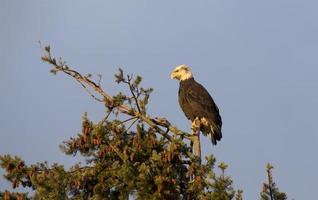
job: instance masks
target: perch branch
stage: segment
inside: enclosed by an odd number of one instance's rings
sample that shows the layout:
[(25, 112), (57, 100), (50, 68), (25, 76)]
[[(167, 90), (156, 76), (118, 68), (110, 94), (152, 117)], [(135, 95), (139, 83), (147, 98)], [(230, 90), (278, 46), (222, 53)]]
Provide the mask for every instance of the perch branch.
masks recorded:
[[(138, 100), (134, 93), (132, 89), (131, 83), (129, 84), (133, 97), (136, 102), (137, 107), (138, 111), (124, 104), (115, 105), (115, 100), (101, 88), (100, 84), (97, 84), (88, 77), (90, 76), (83, 76), (78, 72), (72, 69), (64, 62), (60, 58), (58, 61), (51, 56), (50, 46), (45, 46), (47, 47), (41, 49), (46, 53), (41, 57), (44, 62), (51, 64), (54, 68), (50, 71), (55, 74), (58, 72), (62, 72), (70, 76), (76, 80), (96, 101), (104, 103), (106, 107), (113, 109), (115, 107), (121, 112), (135, 118), (135, 117), (140, 119), (156, 130), (161, 135), (170, 141), (173, 139), (166, 131), (162, 130), (159, 126), (167, 128), (171, 132), (176, 135), (186, 138), (190, 140), (195, 140), (193, 135), (183, 132), (170, 124), (167, 120), (163, 122), (144, 115), (140, 111), (140, 109), (138, 104)], [(98, 98), (88, 89), (88, 85), (93, 91), (102, 96), (102, 99)]]

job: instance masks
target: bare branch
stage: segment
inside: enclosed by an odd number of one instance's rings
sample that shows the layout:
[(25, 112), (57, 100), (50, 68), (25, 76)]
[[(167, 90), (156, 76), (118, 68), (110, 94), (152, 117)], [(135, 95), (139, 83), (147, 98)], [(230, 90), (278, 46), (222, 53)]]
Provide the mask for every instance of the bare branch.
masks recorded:
[[(167, 139), (167, 140), (172, 141), (173, 139), (168, 133), (160, 128), (160, 126), (166, 128), (174, 134), (188, 139), (193, 140), (192, 135), (184, 132), (171, 125), (168, 121), (161, 121), (157, 119), (153, 119), (150, 117), (144, 115), (141, 111), (136, 94), (134, 92), (134, 87), (131, 82), (133, 76), (128, 76), (128, 81), (123, 78), (123, 72), (120, 68), (120, 74), (114, 76), (117, 78), (117, 82), (123, 82), (128, 84), (131, 92), (136, 103), (137, 111), (125, 104), (115, 105), (115, 101), (113, 97), (108, 94), (102, 89), (100, 84), (101, 80), (96, 83), (91, 80), (89, 76), (83, 76), (78, 72), (72, 69), (61, 59), (57, 60), (51, 56), (51, 50), (49, 46), (47, 46), (41, 49), (45, 52), (42, 58), (43, 61), (48, 63), (53, 66), (52, 73), (62, 72), (70, 76), (76, 80), (96, 101), (104, 103), (107, 108), (112, 109), (116, 107), (118, 111), (124, 114), (128, 115), (132, 117), (131, 119), (137, 118), (143, 121), (151, 127), (155, 129), (158, 133)], [(95, 91), (98, 94), (103, 98), (99, 98), (91, 92), (91, 90)]]
[[(135, 118), (135, 119), (125, 131), (127, 132), (138, 120), (138, 118)], [(132, 117), (132, 119), (133, 119), (133, 118)]]
[(131, 84), (131, 81), (128, 77), (128, 83), (127, 83), (129, 86), (130, 91), (136, 104), (138, 112), (141, 113), (141, 111), (138, 100), (133, 90), (133, 88)]

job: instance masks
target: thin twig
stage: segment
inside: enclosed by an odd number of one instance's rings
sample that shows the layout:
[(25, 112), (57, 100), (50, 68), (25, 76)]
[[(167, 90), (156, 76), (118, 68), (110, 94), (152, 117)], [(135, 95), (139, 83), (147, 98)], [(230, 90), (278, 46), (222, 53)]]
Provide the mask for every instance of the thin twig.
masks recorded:
[(116, 151), (115, 152), (121, 159), (122, 160), (124, 161), (125, 160), (123, 155), (121, 154), (120, 150), (111, 144), (109, 142), (109, 146), (114, 150), (112, 151)]
[(138, 118), (136, 119), (135, 119), (125, 131), (126, 133), (139, 119)]
[(136, 104), (138, 112), (141, 113), (141, 111), (138, 100), (133, 90), (130, 80), (128, 80), (128, 83), (131, 94), (132, 94)]
[(100, 99), (95, 96), (83, 83), (76, 79), (76, 81), (80, 83), (83, 88), (88, 92), (90, 96), (96, 100), (97, 101), (102, 102), (104, 101)]
[(112, 109), (111, 109), (107, 111), (107, 114), (101, 122), (101, 124), (105, 123), (105, 122), (108, 118), (112, 112)]
[(127, 122), (137, 118), (138, 119), (135, 115), (134, 117), (129, 118), (123, 121), (122, 120), (120, 124), (123, 124)]

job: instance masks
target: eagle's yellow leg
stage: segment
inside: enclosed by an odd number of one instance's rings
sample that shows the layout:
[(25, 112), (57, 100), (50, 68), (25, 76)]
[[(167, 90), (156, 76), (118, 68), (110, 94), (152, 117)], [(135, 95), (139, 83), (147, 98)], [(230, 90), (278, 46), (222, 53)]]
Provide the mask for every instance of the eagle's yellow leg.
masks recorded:
[(200, 129), (201, 123), (199, 118), (198, 117), (193, 120), (191, 130), (192, 128), (192, 134), (194, 135), (198, 135), (200, 131)]

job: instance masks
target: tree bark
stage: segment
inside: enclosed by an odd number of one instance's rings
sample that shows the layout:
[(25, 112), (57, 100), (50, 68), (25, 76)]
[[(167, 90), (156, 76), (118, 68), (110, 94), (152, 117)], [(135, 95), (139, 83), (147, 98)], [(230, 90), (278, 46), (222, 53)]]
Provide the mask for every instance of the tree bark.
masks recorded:
[(199, 119), (197, 117), (192, 123), (192, 135), (191, 140), (193, 143), (193, 149), (194, 155), (198, 157), (201, 164), (201, 153), (200, 136), (200, 125), (201, 123)]

